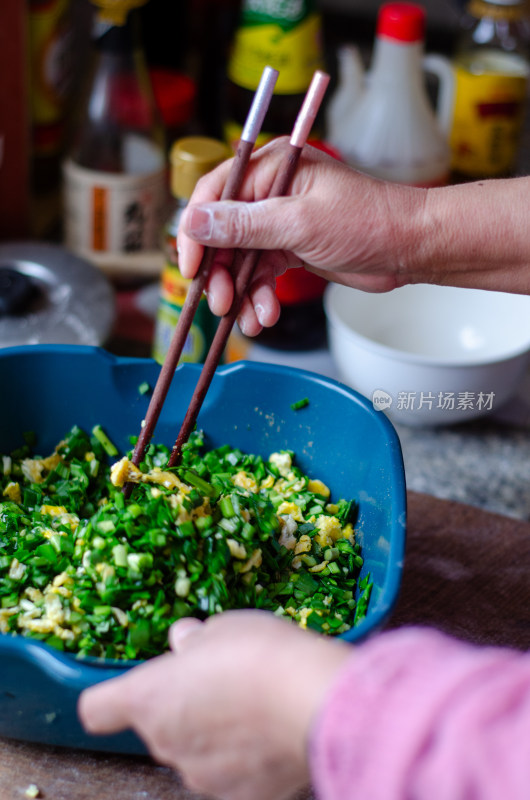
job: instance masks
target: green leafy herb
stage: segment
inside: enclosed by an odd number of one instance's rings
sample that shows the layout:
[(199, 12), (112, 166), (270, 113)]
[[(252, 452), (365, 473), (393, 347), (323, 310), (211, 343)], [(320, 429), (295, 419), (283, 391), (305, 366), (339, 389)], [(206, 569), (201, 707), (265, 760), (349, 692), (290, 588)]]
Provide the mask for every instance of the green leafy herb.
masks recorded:
[(306, 398), (301, 399), (291, 404), (291, 409), (294, 410), (299, 410), (308, 406), (309, 404), (309, 400), (306, 396)]
[[(99, 424), (88, 434), (75, 425), (47, 458), (30, 454), (28, 443), (6, 456), (0, 455), (0, 632), (30, 636), (73, 654), (114, 659), (144, 659), (166, 650), (168, 628), (178, 617), (194, 615), (200, 618), (232, 608), (257, 607), (329, 635), (342, 634), (366, 615), (372, 583), (366, 576), (356, 586), (364, 560), (352, 526), (357, 506), (351, 501), (330, 502), (329, 489), (319, 480), (308, 478), (296, 464), (291, 450), (273, 454), (267, 459), (227, 446), (207, 450), (203, 432), (193, 432), (178, 468), (166, 469), (170, 448), (151, 444), (139, 469), (126, 457), (111, 465), (119, 451)], [(126, 503), (120, 486), (129, 481), (135, 484), (130, 500)]]

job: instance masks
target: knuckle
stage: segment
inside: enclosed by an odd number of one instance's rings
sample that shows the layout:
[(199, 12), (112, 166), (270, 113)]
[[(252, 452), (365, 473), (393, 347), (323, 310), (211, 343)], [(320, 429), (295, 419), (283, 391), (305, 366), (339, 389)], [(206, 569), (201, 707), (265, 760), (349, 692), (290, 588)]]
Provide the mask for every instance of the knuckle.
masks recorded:
[(247, 204), (241, 204), (238, 213), (230, 216), (229, 225), (229, 233), (230, 239), (236, 242), (238, 246), (246, 248), (251, 242), (254, 227), (251, 210)]

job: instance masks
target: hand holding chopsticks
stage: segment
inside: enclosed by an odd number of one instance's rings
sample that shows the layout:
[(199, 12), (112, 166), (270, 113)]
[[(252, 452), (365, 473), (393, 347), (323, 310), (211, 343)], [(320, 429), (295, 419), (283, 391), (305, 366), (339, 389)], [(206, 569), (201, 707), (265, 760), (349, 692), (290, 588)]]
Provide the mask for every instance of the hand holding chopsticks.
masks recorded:
[[(137, 465), (141, 462), (158, 420), (197, 309), (208, 279), (215, 255), (215, 249), (205, 248), (202, 260), (196, 276), (192, 281), (150, 402), (132, 457), (132, 462)], [(279, 72), (267, 66), (264, 70), (245, 123), (232, 166), (222, 193), (222, 199), (236, 199), (243, 181), (246, 168), (271, 100)], [(122, 490), (127, 498), (131, 493), (132, 485), (127, 483)]]
[[(171, 343), (152, 397), (132, 458), (133, 463), (140, 464), (157, 422), (197, 307), (206, 284), (213, 263), (215, 252), (212, 248), (206, 248), (197, 274), (192, 282)], [(241, 265), (235, 277), (234, 298), (228, 313), (221, 319), (183, 423), (170, 457), (169, 466), (175, 465), (180, 458), (182, 446), (187, 440), (194, 425), (217, 366), (220, 360), (232, 328), (237, 318), (260, 256), (259, 250), (246, 251)], [(314, 76), (299, 113), (292, 133), (289, 148), (269, 193), (270, 197), (285, 194), (293, 177), (302, 150), (313, 124), (329, 82), (329, 76), (319, 70)], [(243, 181), (244, 173), (271, 97), (278, 73), (266, 67), (247, 120), (235, 159), (220, 199), (235, 199)], [(124, 493), (129, 497), (131, 485), (125, 484)]]
[[(235, 277), (234, 298), (228, 313), (221, 318), (213, 341), (211, 345), (181, 428), (171, 454), (168, 465), (173, 466), (179, 461), (183, 445), (187, 440), (194, 426), (214, 373), (220, 361), (233, 326), (241, 309), (242, 304), (249, 287), (260, 256), (260, 250), (248, 250)], [(291, 137), (289, 146), (269, 193), (269, 197), (277, 197), (285, 194), (295, 173), (299, 158), (312, 126), (329, 82), (329, 75), (319, 71), (315, 74), (296, 121)]]

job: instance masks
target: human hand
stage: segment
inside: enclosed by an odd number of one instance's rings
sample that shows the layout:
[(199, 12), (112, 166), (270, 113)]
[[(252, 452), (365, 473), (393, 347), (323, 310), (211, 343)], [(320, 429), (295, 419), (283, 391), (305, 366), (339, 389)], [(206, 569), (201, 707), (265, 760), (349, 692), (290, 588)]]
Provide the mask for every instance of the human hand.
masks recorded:
[(283, 800), (308, 783), (307, 743), (310, 726), (334, 677), (351, 653), (350, 645), (300, 628), (267, 612), (245, 610), (227, 612), (210, 618), (204, 623), (190, 619), (179, 620), (170, 630), (171, 652), (146, 662), (117, 678), (98, 684), (82, 693), (77, 710), (87, 732), (107, 735), (130, 727), (141, 737), (156, 760), (179, 770), (191, 789), (229, 800)]
[(233, 283), (229, 271), (234, 248), (264, 250), (239, 318), (240, 326), (245, 334), (252, 336), (277, 322), (280, 310), (274, 291), (276, 277), (290, 267), (306, 266), (309, 270), (330, 280), (370, 291), (386, 291), (408, 281), (402, 269), (407, 260), (407, 250), (414, 247), (413, 237), (406, 235), (416, 214), (421, 214), (425, 196), (424, 190), (384, 183), (360, 174), (315, 148), (305, 146), (287, 197), (266, 199), (288, 143), (287, 137), (282, 137), (259, 149), (252, 156), (238, 201), (219, 201), (231, 162), (226, 162), (200, 180), (181, 219), (178, 241), (180, 269), (185, 277), (192, 278), (197, 271), (205, 245), (223, 249), (218, 251), (207, 289), (208, 300), (213, 313), (225, 314), (233, 299)]

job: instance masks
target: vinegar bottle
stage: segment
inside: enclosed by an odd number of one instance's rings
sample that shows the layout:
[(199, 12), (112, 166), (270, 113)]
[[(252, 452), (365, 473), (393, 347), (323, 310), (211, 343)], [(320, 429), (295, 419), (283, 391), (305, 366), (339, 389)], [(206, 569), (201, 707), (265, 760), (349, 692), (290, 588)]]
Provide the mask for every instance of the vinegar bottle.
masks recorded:
[(165, 156), (163, 127), (155, 103), (139, 35), (137, 11), (131, 7), (146, 0), (92, 0), (103, 7), (95, 19), (93, 38), (93, 64), (88, 76), (88, 89), (78, 117), (71, 150), (63, 167), (66, 244), (70, 249), (94, 262), (113, 278), (134, 278), (138, 270), (144, 272), (151, 258), (162, 267), (159, 243), (166, 198)]
[(528, 56), (529, 36), (528, 12), (525, 0), (472, 0), (467, 6), (467, 13), (454, 59), (456, 80), (454, 109), (450, 140), (454, 181), (513, 175), (517, 158), (527, 97), (529, 66)]

